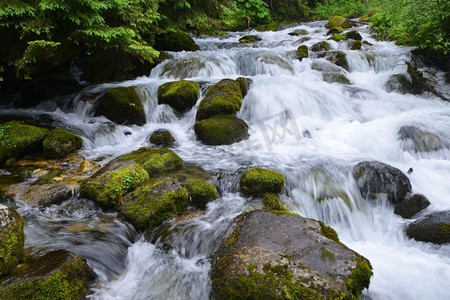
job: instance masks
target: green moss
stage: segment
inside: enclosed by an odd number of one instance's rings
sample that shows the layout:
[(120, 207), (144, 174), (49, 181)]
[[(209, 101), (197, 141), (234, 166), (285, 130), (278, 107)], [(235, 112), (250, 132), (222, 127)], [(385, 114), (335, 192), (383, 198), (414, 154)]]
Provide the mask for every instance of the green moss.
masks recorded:
[(344, 35), (339, 34), (335, 34), (333, 35), (328, 39), (338, 42), (342, 40), (346, 40), (348, 38)]
[(350, 49), (353, 50), (360, 50), (362, 45), (362, 41), (361, 40), (357, 40), (353, 42)]
[(19, 158), (27, 154), (40, 153), (43, 147), (42, 145), (43, 141), (47, 135), (48, 131), (47, 129), (22, 124), (14, 121), (6, 123), (0, 125), (0, 167), (10, 158)]
[(308, 48), (306, 45), (300, 45), (297, 49), (297, 53), (296, 51), (297, 56), (300, 60), (304, 58), (308, 58), (309, 57)]
[(192, 204), (196, 207), (201, 209), (205, 208), (207, 203), (216, 199), (218, 195), (216, 187), (212, 184), (206, 181), (200, 180), (194, 180), (185, 184), (185, 187), (189, 195)]
[(254, 196), (261, 195), (265, 193), (280, 193), (283, 187), (285, 182), (284, 177), (281, 173), (274, 171), (266, 169), (260, 168), (252, 168), (247, 171), (241, 176), (240, 180), (240, 184), (241, 192), (245, 195)]
[(118, 124), (129, 124), (144, 125), (146, 122), (146, 118), (143, 105), (136, 91), (136, 87), (121, 87), (108, 90), (100, 99), (95, 114), (97, 116), (102, 115), (114, 122)]
[(450, 224), (448, 223), (443, 223), (445, 224), (441, 224), (439, 228), (442, 234), (446, 236), (450, 236)]
[(290, 36), (294, 36), (307, 35), (308, 33), (308, 31), (304, 29), (299, 29), (288, 33)]
[(343, 28), (341, 27), (334, 27), (330, 29), (329, 29), (327, 33), (327, 35), (330, 35), (339, 34), (343, 32)]
[(279, 27), (279, 22), (270, 22), (272, 23), (261, 25), (256, 27), (255, 30), (260, 32), (269, 31), (278, 31)]
[(146, 181), (149, 177), (148, 173), (139, 165), (134, 165), (130, 167), (108, 172), (102, 175), (98, 178), (88, 180), (80, 185), (80, 194), (81, 196), (94, 201), (100, 206), (104, 208), (111, 208), (117, 205), (121, 196), (134, 189)]
[(43, 142), (44, 154), (45, 155), (50, 158), (62, 158), (80, 149), (83, 143), (82, 139), (78, 136), (66, 130), (62, 129), (52, 129)]
[(370, 279), (372, 275), (372, 268), (369, 261), (362, 257), (363, 256), (358, 256), (356, 260), (356, 266), (354, 270), (353, 270), (351, 274), (345, 282), (345, 285), (350, 293), (353, 295), (353, 299), (360, 299), (361, 293), (364, 288), (368, 288), (370, 283)]
[(332, 28), (336, 27), (349, 28), (353, 26), (353, 24), (345, 18), (341, 16), (335, 16), (324, 26), (327, 28)]
[(242, 96), (243, 97), (245, 97), (247, 95), (249, 87), (249, 83), (251, 82), (251, 79), (246, 78), (242, 77), (238, 77), (236, 80), (236, 81), (239, 85)]
[(24, 219), (19, 215), (15, 209), (6, 207), (0, 204), (0, 219), (8, 225), (2, 225), (0, 229), (0, 277), (7, 274), (18, 264), (22, 257), (24, 246)]
[(282, 205), (279, 197), (277, 194), (269, 193), (265, 193), (263, 196), (263, 203), (266, 210), (273, 211), (286, 211), (286, 208)]
[(180, 31), (181, 32), (168, 32), (158, 35), (155, 40), (154, 48), (158, 50), (171, 51), (196, 51), (200, 50), (200, 48), (188, 34)]
[(171, 150), (167, 149), (158, 149), (143, 147), (142, 148), (122, 156), (117, 160), (124, 161), (131, 160), (143, 166), (144, 169), (148, 172), (150, 176), (156, 175), (162, 172), (172, 170), (181, 166), (183, 163), (182, 159), (175, 153)]
[(234, 116), (216, 116), (211, 118), (202, 120), (195, 123), (194, 128), (196, 134), (199, 140), (208, 145), (228, 145), (242, 140), (248, 137), (248, 126), (243, 120), (239, 119)]
[(197, 113), (196, 118), (198, 121), (220, 115), (235, 115), (240, 109), (242, 105), (242, 97), (234, 94), (222, 94), (220, 95), (210, 96), (203, 99), (200, 104)]
[(242, 37), (239, 39), (239, 42), (244, 44), (258, 42), (256, 41), (261, 41), (261, 38), (257, 36), (251, 35), (247, 35)]
[[(36, 181), (36, 184), (40, 185), (47, 184), (52, 182), (53, 178), (60, 176), (63, 172), (64, 171), (60, 168), (56, 168), (58, 169), (53, 169), (49, 170), (49, 172), (41, 177)], [(24, 177), (26, 177), (25, 175)]]
[(348, 85), (351, 84), (350, 80), (344, 75), (340, 73), (334, 72), (326, 72), (322, 74), (323, 80), (329, 83), (337, 83), (344, 84)]
[(334, 260), (335, 258), (335, 254), (328, 250), (324, 247), (322, 247), (321, 250), (321, 259), (324, 260)]
[(162, 85), (158, 88), (158, 104), (167, 104), (176, 110), (181, 113), (188, 109), (192, 108), (198, 100), (199, 94), (199, 87), (197, 83), (192, 81), (180, 80), (181, 81), (169, 82)]
[(319, 221), (320, 226), (322, 235), (336, 242), (340, 243), (340, 241), (337, 232), (332, 228), (324, 224), (323, 222)]
[(320, 42), (319, 42), (311, 46), (310, 50), (314, 52), (323, 51), (329, 51), (331, 48), (328, 42), (324, 41)]
[(150, 137), (150, 141), (152, 144), (159, 145), (165, 145), (169, 146), (173, 145), (174, 142), (175, 144), (175, 139), (170, 132), (170, 131), (162, 129), (163, 130), (158, 130), (154, 131)]

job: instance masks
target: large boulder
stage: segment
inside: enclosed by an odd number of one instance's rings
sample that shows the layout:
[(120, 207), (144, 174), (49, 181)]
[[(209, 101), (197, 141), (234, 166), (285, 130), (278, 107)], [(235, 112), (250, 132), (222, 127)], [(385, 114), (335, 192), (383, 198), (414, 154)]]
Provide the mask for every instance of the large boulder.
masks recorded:
[(395, 214), (399, 215), (404, 218), (408, 219), (411, 218), (418, 213), (429, 206), (430, 204), (429, 200), (424, 196), (419, 194), (415, 194), (411, 196), (408, 195), (402, 202), (401, 202), (395, 207), (394, 212)]
[(402, 145), (404, 149), (416, 152), (416, 153), (438, 151), (446, 148), (450, 148), (450, 145), (442, 140), (439, 136), (435, 134), (419, 128), (415, 126), (404, 126), (399, 129), (398, 134), (398, 138), (402, 141)]
[(201, 49), (188, 34), (180, 31), (181, 32), (168, 32), (160, 34), (155, 37), (155, 42), (154, 47), (156, 50), (173, 51), (197, 51)]
[(130, 153), (124, 155), (118, 158), (118, 162), (122, 162), (131, 161), (136, 163), (140, 165), (147, 171), (150, 176), (154, 176), (164, 172), (173, 170), (182, 166), (183, 162), (181, 158), (177, 154), (171, 150), (167, 149), (158, 149), (143, 147), (139, 149)]
[(207, 119), (202, 120), (195, 123), (194, 128), (196, 134), (198, 139), (207, 145), (227, 145), (235, 143), (240, 141), (248, 137), (248, 126), (243, 120), (231, 115), (226, 116), (217, 116)]
[(308, 48), (306, 45), (300, 45), (297, 49), (296, 53), (299, 60), (302, 60), (303, 58), (307, 58), (309, 57)]
[(79, 136), (72, 133), (66, 130), (62, 129), (52, 129), (49, 133), (43, 142), (44, 155), (50, 158), (62, 158), (80, 149), (83, 144), (83, 140)]
[[(24, 221), (14, 208), (9, 208), (1, 204), (0, 205), (0, 277), (7, 275), (21, 260), (22, 258), (24, 247)], [(18, 298), (9, 298), (12, 299), (20, 299)]]
[(188, 182), (184, 185), (188, 193), (190, 199), (190, 203), (195, 207), (200, 209), (204, 209), (206, 207), (207, 203), (214, 200), (218, 197), (218, 193), (216, 187), (212, 184), (206, 181), (202, 180), (193, 180)]
[(159, 129), (154, 131), (151, 135), (149, 139), (151, 143), (155, 145), (168, 147), (172, 146), (175, 142), (176, 141), (175, 139), (169, 130), (163, 129)]
[(450, 211), (448, 210), (446, 211), (438, 212), (429, 214), (422, 218), (408, 225), (406, 229), (406, 233), (409, 237), (414, 239), (418, 241), (429, 242), (439, 244), (450, 243)]
[(84, 259), (64, 250), (57, 250), (46, 254), (40, 257), (28, 257), (23, 264), (16, 267), (10, 275), (2, 279), (0, 283), (0, 299), (38, 299), (42, 300), (63, 299), (84, 299), (89, 289), (95, 278), (95, 274)]
[(350, 28), (354, 26), (355, 24), (344, 17), (340, 16), (333, 16), (325, 26), (328, 29), (336, 27), (346, 28)]
[(285, 182), (284, 176), (280, 173), (276, 171), (260, 168), (251, 168), (242, 175), (239, 183), (241, 191), (244, 195), (252, 196), (256, 196), (261, 195), (265, 193), (279, 193), (281, 192)]
[(199, 87), (197, 83), (192, 81), (181, 80), (179, 81), (165, 83), (158, 88), (158, 104), (167, 104), (176, 110), (181, 113), (193, 107), (198, 99), (199, 95)]
[(146, 122), (146, 118), (143, 105), (136, 91), (136, 87), (120, 87), (107, 90), (106, 92), (99, 100), (95, 113), (96, 117), (102, 115), (114, 122), (118, 124), (122, 124), (131, 125), (129, 124), (144, 125)]
[(179, 183), (170, 178), (152, 178), (134, 191), (124, 196), (123, 201), (117, 208), (125, 217), (129, 221), (138, 229), (147, 229), (151, 231), (161, 224), (166, 220), (176, 216), (181, 213), (188, 202), (189, 197), (185, 188)]
[(29, 125), (25, 125), (18, 122), (12, 121), (0, 125), (0, 166), (3, 166), (8, 159), (14, 159), (19, 158), (27, 154), (30, 154), (42, 152), (43, 146), (43, 142), (48, 133), (47, 129), (37, 127)]
[(357, 31), (353, 30), (351, 31), (345, 33), (345, 34), (347, 38), (355, 40), (362, 40), (362, 36)]
[(212, 285), (211, 296), (216, 299), (359, 299), (363, 289), (369, 286), (372, 271), (369, 261), (339, 242), (335, 231), (317, 221), (286, 213), (276, 213), (259, 210), (242, 214), (236, 220), (228, 237), (213, 256), (211, 273)]
[(381, 196), (385, 196), (390, 203), (397, 204), (403, 201), (407, 195), (411, 193), (411, 184), (408, 178), (400, 170), (386, 164), (374, 161), (365, 161), (358, 164), (354, 167), (353, 174), (361, 193), (364, 198), (371, 200), (377, 199)]

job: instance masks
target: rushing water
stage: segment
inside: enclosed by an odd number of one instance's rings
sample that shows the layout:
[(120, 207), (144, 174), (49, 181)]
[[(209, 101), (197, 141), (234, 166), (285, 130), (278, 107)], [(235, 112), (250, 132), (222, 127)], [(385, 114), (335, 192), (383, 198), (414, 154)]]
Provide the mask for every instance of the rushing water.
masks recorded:
[[(446, 145), (450, 145), (450, 105), (428, 94), (417, 96), (386, 92), (384, 87), (390, 75), (407, 72), (405, 62), (411, 49), (373, 40), (365, 26), (357, 29), (371, 45), (364, 45), (360, 51), (350, 51), (347, 43), (330, 41), (331, 47), (348, 53), (349, 72), (321, 58), (313, 57), (299, 61), (294, 52), (300, 44), (311, 45), (326, 38), (325, 22), (315, 22), (276, 32), (253, 32), (263, 40), (251, 45), (240, 45), (238, 39), (246, 33), (232, 33), (219, 37), (204, 37), (196, 39), (203, 51), (172, 53), (173, 58), (157, 66), (149, 76), (116, 84), (105, 84), (87, 88), (83, 91), (98, 94), (111, 87), (137, 85), (147, 114), (147, 123), (143, 126), (118, 126), (102, 117), (93, 117), (93, 103), (81, 100), (81, 94), (42, 103), (34, 110), (2, 109), (3, 114), (18, 114), (33, 117), (41, 116), (45, 122), (74, 130), (84, 137), (83, 155), (94, 159), (115, 157), (148, 144), (147, 137), (154, 129), (167, 128), (173, 133), (177, 141), (174, 151), (187, 163), (195, 164), (217, 175), (214, 183), (221, 188), (221, 197), (208, 205), (204, 213), (193, 213), (169, 224), (171, 234), (164, 240), (148, 242), (114, 214), (101, 212), (89, 202), (75, 198), (61, 205), (42, 210), (19, 207), (27, 221), (26, 246), (35, 249), (64, 248), (86, 257), (101, 279), (90, 298), (95, 299), (208, 299), (210, 284), (208, 273), (210, 269), (209, 257), (219, 244), (232, 219), (244, 211), (261, 205), (240, 196), (237, 190), (238, 175), (249, 166), (264, 166), (284, 173), (287, 181), (283, 197), (284, 204), (292, 211), (304, 216), (321, 220), (335, 228), (344, 244), (370, 259), (374, 273), (369, 290), (363, 291), (366, 299), (450, 299), (450, 245), (439, 246), (410, 240), (404, 234), (404, 227), (413, 220), (404, 220), (393, 213), (393, 207), (384, 202), (370, 203), (361, 198), (351, 173), (352, 167), (361, 160), (377, 160), (398, 168), (405, 173), (411, 167), (415, 170), (409, 175), (414, 193), (424, 194), (432, 203), (422, 214), (450, 208), (450, 150)], [(167, 105), (157, 105), (156, 92), (160, 84), (176, 79), (188, 79), (200, 82), (202, 90), (224, 78), (235, 78), (239, 76), (249, 77), (254, 81), (238, 115), (250, 125), (250, 139), (228, 146), (206, 146), (197, 141), (193, 131), (196, 107), (179, 118)], [(438, 135), (445, 147), (431, 152), (415, 152), (397, 137), (401, 126), (415, 126)], [(318, 69), (345, 74), (352, 84), (325, 83)], [(287, 35), (295, 29), (307, 29), (308, 37)], [(450, 87), (443, 85), (442, 74), (436, 73), (436, 79), (448, 93)]]

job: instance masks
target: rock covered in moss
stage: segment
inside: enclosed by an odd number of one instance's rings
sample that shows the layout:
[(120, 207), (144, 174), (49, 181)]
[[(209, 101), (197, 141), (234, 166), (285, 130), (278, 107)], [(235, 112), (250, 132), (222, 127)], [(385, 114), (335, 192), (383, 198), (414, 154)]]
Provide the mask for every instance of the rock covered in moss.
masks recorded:
[(100, 206), (104, 208), (113, 208), (119, 203), (119, 199), (128, 192), (133, 190), (146, 181), (149, 177), (148, 173), (138, 164), (134, 164), (131, 162), (127, 161), (122, 163), (114, 162), (108, 165), (99, 171), (86, 181), (81, 183), (80, 188), (80, 196), (92, 200)]
[(346, 28), (350, 28), (354, 26), (355, 24), (344, 17), (340, 16), (333, 16), (325, 26), (328, 29), (336, 27)]
[(227, 145), (235, 143), (240, 141), (248, 137), (248, 125), (242, 120), (234, 116), (231, 115), (227, 116), (217, 116), (199, 121), (195, 123), (194, 128), (196, 134), (198, 139), (202, 142), (207, 145)]
[(322, 234), (322, 227), (320, 223), (314, 220), (287, 213), (275, 213), (264, 211), (254, 211), (240, 215), (236, 220), (228, 237), (213, 256), (211, 273), (212, 285), (211, 296), (216, 299), (358, 299), (363, 289), (368, 287), (372, 273), (371, 266), (368, 260), (338, 242), (328, 238)]
[(184, 80), (178, 81), (165, 83), (158, 88), (158, 104), (167, 104), (176, 110), (181, 113), (193, 107), (198, 99), (199, 95), (199, 87), (196, 82)]
[(84, 259), (69, 252), (62, 250), (57, 250), (46, 254), (40, 257), (28, 257), (24, 263), (15, 268), (11, 274), (7, 277), (2, 279), (0, 291), (0, 299), (38, 299), (43, 300), (66, 299), (81, 299), (85, 297), (91, 284), (92, 284), (95, 278), (95, 274)]
[(303, 58), (307, 58), (309, 57), (308, 48), (306, 45), (300, 45), (297, 49), (296, 53), (299, 60), (302, 60)]
[(374, 200), (380, 197), (386, 197), (387, 200), (393, 204), (397, 204), (404, 200), (407, 195), (411, 193), (412, 188), (409, 180), (406, 175), (402, 173), (399, 169), (393, 167), (386, 164), (374, 161), (366, 161), (358, 164), (354, 167), (353, 174), (361, 193), (363, 197), (370, 200)]
[(322, 53), (317, 56), (320, 58), (324, 58), (329, 61), (349, 71), (349, 65), (347, 59), (347, 55), (345, 52), (339, 51), (328, 51)]
[(337, 42), (339, 42), (343, 40), (345, 40), (348, 38), (344, 35), (340, 34), (336, 34), (332, 35), (329, 39), (329, 40), (333, 40)]
[(156, 36), (155, 41), (154, 47), (156, 50), (173, 51), (197, 51), (201, 49), (188, 34), (184, 32), (180, 31), (178, 32), (168, 32), (160, 34)]
[(339, 34), (343, 32), (343, 28), (341, 27), (334, 27), (330, 29), (329, 29), (327, 33), (327, 35), (332, 35)]
[(331, 48), (328, 42), (324, 41), (316, 43), (315, 44), (311, 46), (310, 50), (314, 52), (325, 51), (329, 51)]
[(272, 193), (265, 193), (263, 196), (263, 204), (266, 210), (273, 211), (286, 211), (286, 209), (281, 203), (279, 195)]
[(298, 29), (288, 33), (288, 35), (293, 36), (297, 36), (308, 35), (308, 31), (304, 29)]
[(394, 74), (389, 77), (388, 80), (385, 85), (385, 90), (390, 93), (391, 92), (397, 92), (401, 94), (406, 94), (410, 93), (413, 94), (415, 93), (414, 88), (409, 78), (404, 74)]
[(261, 195), (265, 193), (279, 193), (281, 192), (285, 182), (284, 176), (280, 173), (276, 171), (271, 170), (262, 168), (251, 168), (242, 175), (239, 183), (241, 191), (244, 195), (255, 196)]
[(412, 223), (407, 226), (406, 231), (407, 236), (414, 239), (418, 241), (429, 242), (437, 244), (441, 244), (450, 243), (450, 211), (448, 210), (446, 211), (437, 212), (429, 214), (422, 218)]
[(187, 205), (189, 196), (185, 188), (179, 183), (169, 178), (152, 178), (146, 182), (141, 186), (132, 192), (127, 194), (123, 199), (123, 203), (116, 208), (125, 216), (125, 218), (129, 221), (138, 229), (147, 229), (151, 231), (161, 224), (166, 220), (176, 216), (183, 211), (184, 207)]
[(270, 22), (272, 23), (260, 25), (255, 28), (255, 30), (260, 32), (269, 31), (276, 31), (280, 30), (280, 23), (278, 22)]
[(348, 85), (352, 83), (350, 81), (344, 74), (332, 72), (326, 72), (322, 74), (323, 80), (329, 83), (335, 83), (346, 84)]
[(353, 42), (352, 41), (350, 48), (350, 50), (360, 50), (362, 45), (362, 41), (361, 40), (357, 40)]
[(411, 218), (418, 213), (429, 206), (430, 204), (429, 200), (424, 196), (419, 194), (415, 194), (411, 196), (408, 196), (401, 202), (395, 207), (394, 213), (401, 216), (402, 217), (407, 219)]
[(249, 78), (239, 77), (236, 80), (237, 83), (239, 84), (242, 96), (245, 97), (247, 94), (251, 84), (253, 83), (253, 80)]
[(20, 261), (22, 258), (24, 247), (24, 221), (14, 208), (9, 208), (1, 204), (0, 205), (0, 277), (7, 275)]
[(173, 170), (177, 168), (182, 166), (183, 162), (181, 158), (177, 154), (171, 150), (167, 149), (158, 149), (143, 147), (137, 150), (119, 157), (118, 160), (120, 162), (132, 161), (140, 165), (147, 171), (150, 176), (154, 176), (163, 172)]
[(6, 161), (11, 158), (19, 158), (27, 154), (30, 154), (42, 152), (43, 146), (43, 142), (48, 133), (48, 130), (43, 128), (22, 124), (18, 122), (12, 121), (0, 125), (0, 166), (3, 166)]
[(173, 145), (174, 144), (176, 140), (175, 139), (169, 130), (163, 129), (159, 129), (154, 131), (151, 135), (149, 139), (151, 143), (156, 145), (169, 147)]
[(209, 202), (215, 200), (218, 196), (217, 190), (215, 186), (207, 181), (201, 180), (195, 180), (188, 182), (184, 185), (189, 195), (191, 204), (197, 208), (204, 209)]
[(398, 137), (401, 142), (404, 149), (410, 151), (414, 151), (415, 153), (426, 152), (438, 151), (446, 148), (450, 148), (450, 145), (444, 141), (437, 135), (433, 133), (415, 126), (402, 126), (398, 132)]
[(144, 125), (146, 120), (144, 108), (140, 99), (136, 91), (136, 87), (119, 87), (117, 88), (109, 89), (99, 100), (95, 113), (96, 117), (102, 115), (114, 122), (118, 124), (124, 124), (131, 125), (129, 124)]
[(355, 40), (362, 40), (362, 36), (355, 30), (351, 30), (353, 31), (346, 32), (345, 34), (347, 38)]
[(252, 43), (263, 40), (261, 38), (261, 37), (253, 35), (246, 35), (242, 37), (239, 40), (240, 43)]
[(74, 134), (69, 131), (62, 129), (52, 129), (43, 141), (44, 155), (50, 158), (62, 158), (78, 150), (82, 147), (83, 143), (82, 138)]

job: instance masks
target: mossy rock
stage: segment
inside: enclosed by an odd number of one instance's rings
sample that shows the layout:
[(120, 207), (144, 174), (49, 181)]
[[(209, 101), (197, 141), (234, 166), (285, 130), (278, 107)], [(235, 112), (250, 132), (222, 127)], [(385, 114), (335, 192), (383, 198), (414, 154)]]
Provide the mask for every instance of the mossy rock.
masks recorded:
[(310, 50), (314, 52), (325, 51), (329, 51), (331, 48), (328, 42), (324, 41), (320, 42), (319, 42), (311, 46)]
[(359, 299), (363, 289), (369, 286), (372, 270), (369, 261), (344, 245), (326, 237), (322, 234), (319, 222), (288, 213), (265, 211), (258, 210), (240, 215), (235, 221), (226, 239), (220, 246), (212, 258), (211, 262), (212, 298), (221, 299)]
[(244, 195), (252, 196), (256, 196), (261, 195), (265, 193), (279, 193), (282, 191), (285, 181), (284, 176), (279, 172), (267, 169), (259, 168), (251, 168), (242, 175), (239, 182), (241, 191)]
[(201, 49), (188, 34), (180, 31), (181, 32), (167, 32), (156, 36), (155, 41), (154, 47), (156, 50), (173, 51), (198, 51)]
[(266, 210), (273, 211), (286, 211), (286, 209), (281, 203), (279, 195), (272, 193), (265, 193), (263, 196), (263, 204)]
[(398, 132), (398, 137), (401, 143), (403, 149), (409, 151), (416, 153), (425, 153), (430, 152), (437, 151), (450, 148), (450, 144), (444, 140), (443, 140), (436, 134), (423, 129), (419, 128), (415, 126), (402, 126)]
[(446, 211), (437, 212), (429, 214), (422, 218), (408, 225), (406, 229), (406, 233), (409, 238), (412, 238), (418, 241), (429, 242), (437, 244), (443, 244), (450, 243), (450, 211), (448, 210)]
[(152, 178), (134, 191), (126, 195), (123, 199), (123, 203), (117, 206), (117, 210), (123, 214), (127, 220), (133, 224), (137, 228), (142, 230), (147, 229), (151, 231), (161, 224), (166, 220), (176, 216), (182, 212), (188, 202), (189, 196), (185, 188), (179, 183), (170, 178)]
[(194, 128), (196, 134), (198, 139), (207, 145), (227, 145), (235, 143), (240, 141), (248, 137), (248, 125), (242, 120), (234, 116), (216, 116), (211, 118), (202, 120), (195, 123)]
[(308, 48), (306, 45), (300, 45), (297, 49), (296, 53), (299, 60), (302, 60), (303, 58), (307, 58), (309, 57)]
[(151, 143), (155, 145), (169, 147), (173, 145), (176, 141), (175, 139), (169, 130), (161, 129), (159, 129), (154, 131), (151, 135), (149, 139)]
[(390, 93), (391, 92), (397, 92), (401, 94), (420, 94), (423, 92), (423, 88), (419, 85), (418, 84), (414, 84), (406, 74), (393, 74), (395, 75), (391, 75), (385, 85), (385, 90)]
[(349, 66), (346, 53), (341, 51), (326, 51), (328, 52), (319, 53), (318, 56), (320, 58), (324, 58), (329, 61), (349, 71)]
[(355, 24), (344, 17), (340, 16), (335, 16), (324, 26), (329, 29), (336, 27), (349, 28), (353, 27)]
[(18, 122), (12, 121), (0, 125), (0, 166), (2, 166), (7, 160), (12, 158), (16, 159), (28, 154), (40, 153), (43, 149), (43, 142), (48, 133), (47, 129), (22, 124)]
[(362, 41), (361, 40), (357, 40), (353, 42), (352, 43), (350, 49), (351, 50), (360, 50), (362, 45)]
[(236, 81), (239, 85), (241, 91), (242, 97), (245, 97), (247, 94), (251, 84), (253, 83), (253, 80), (249, 78), (239, 77), (236, 80)]
[(347, 38), (355, 40), (362, 40), (362, 36), (357, 31), (353, 30), (351, 31), (345, 33), (345, 34)]
[(167, 171), (173, 170), (182, 166), (183, 162), (181, 158), (177, 154), (171, 150), (167, 149), (158, 149), (143, 147), (139, 149), (130, 153), (124, 155), (118, 158), (119, 162), (133, 161), (139, 164), (147, 171), (150, 176), (154, 176)]
[(162, 85), (158, 88), (158, 104), (167, 104), (176, 110), (181, 113), (193, 107), (197, 101), (199, 96), (199, 87), (197, 83), (192, 81), (180, 80), (181, 81), (169, 82)]
[(255, 29), (255, 30), (259, 32), (272, 31), (278, 31), (279, 29), (280, 23), (278, 22), (270, 22), (272, 23), (257, 26)]
[(406, 219), (412, 218), (415, 215), (429, 206), (430, 204), (429, 200), (424, 196), (419, 194), (415, 194), (413, 195), (408, 197), (398, 204), (397, 204), (395, 208), (394, 213)]
[(239, 42), (245, 44), (250, 43), (254, 43), (262, 40), (259, 36), (251, 35), (245, 35), (239, 39)]
[(288, 33), (288, 35), (293, 36), (299, 36), (308, 35), (308, 31), (304, 29), (298, 29)]
[(62, 158), (80, 149), (83, 144), (83, 140), (79, 136), (74, 134), (69, 131), (62, 129), (52, 129), (49, 133), (43, 142), (44, 155), (49, 158)]
[(124, 124), (128, 125), (135, 124), (140, 126), (146, 124), (146, 118), (143, 105), (136, 91), (136, 87), (120, 87), (107, 90), (106, 93), (100, 98), (95, 112), (95, 116), (103, 115), (112, 121), (118, 124)]
[(349, 85), (351, 84), (350, 80), (344, 75), (340, 73), (337, 73), (327, 72), (322, 74), (323, 80), (329, 83), (337, 83)]
[(0, 278), (6, 275), (21, 261), (24, 248), (24, 221), (14, 208), (9, 208), (1, 204), (0, 205)]
[(334, 27), (330, 29), (329, 29), (327, 33), (327, 35), (331, 35), (340, 34), (343, 32), (343, 28), (341, 27)]
[(81, 183), (80, 188), (80, 196), (84, 197), (93, 201), (100, 206), (107, 209), (115, 207), (119, 202), (120, 198), (128, 192), (133, 190), (146, 181), (149, 177), (148, 173), (138, 164), (127, 163), (119, 164), (116, 163), (114, 167), (107, 166), (99, 171), (86, 181)]
[(189, 195), (190, 203), (195, 207), (200, 209), (204, 209), (209, 202), (215, 200), (218, 196), (217, 190), (215, 186), (207, 181), (201, 180), (194, 180), (188, 182), (184, 185)]
[(329, 39), (329, 40), (333, 40), (337, 42), (344, 40), (348, 39), (347, 38), (345, 35), (339, 34), (336, 34), (332, 35)]
[(12, 299), (67, 300), (73, 300), (85, 298), (89, 288), (95, 278), (95, 274), (84, 259), (64, 250), (57, 250), (46, 254), (40, 257), (28, 257), (24, 263), (15, 268), (9, 276), (2, 279), (0, 291), (0, 299), (8, 300)]

